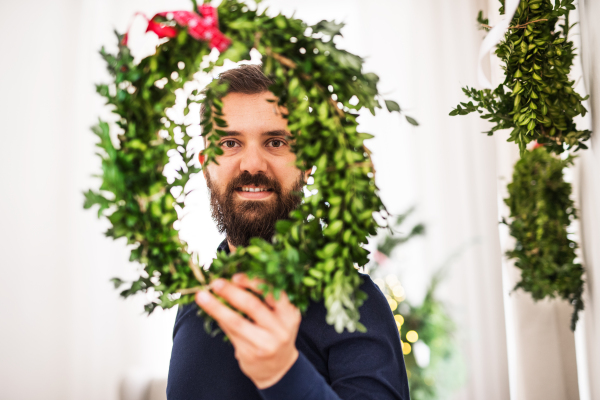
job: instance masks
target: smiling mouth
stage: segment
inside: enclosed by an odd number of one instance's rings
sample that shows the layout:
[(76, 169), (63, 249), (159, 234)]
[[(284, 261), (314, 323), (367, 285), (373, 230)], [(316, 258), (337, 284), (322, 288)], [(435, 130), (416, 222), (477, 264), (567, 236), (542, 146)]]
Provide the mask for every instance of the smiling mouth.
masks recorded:
[(248, 186), (244, 186), (240, 187), (237, 187), (235, 190), (239, 192), (248, 192), (252, 193), (263, 192), (273, 192), (273, 189), (269, 188), (256, 187)]
[(274, 189), (272, 188), (258, 186), (252, 185), (244, 185), (235, 189), (237, 196), (243, 199), (248, 200), (265, 200), (272, 197), (274, 193)]

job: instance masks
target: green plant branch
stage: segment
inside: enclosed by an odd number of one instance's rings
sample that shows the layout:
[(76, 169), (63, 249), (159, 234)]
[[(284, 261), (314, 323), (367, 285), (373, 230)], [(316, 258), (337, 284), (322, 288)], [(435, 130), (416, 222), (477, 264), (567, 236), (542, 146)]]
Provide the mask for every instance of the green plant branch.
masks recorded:
[[(109, 124), (102, 122), (93, 130), (100, 139), (102, 163), (102, 185), (98, 191), (90, 190), (85, 195), (85, 209), (99, 204), (98, 216), (108, 218), (110, 225), (106, 235), (115, 239), (123, 237), (132, 245), (130, 260), (144, 266), (144, 275), (130, 283), (114, 278), (115, 287), (126, 285), (120, 294), (125, 297), (152, 289), (159, 297), (144, 306), (148, 314), (158, 307), (167, 308), (192, 302), (193, 294), (217, 277), (228, 278), (238, 272), (265, 279), (267, 291), (275, 295), (286, 290), (291, 301), (303, 311), (311, 301), (323, 300), (327, 309), (327, 321), (338, 330), (363, 330), (358, 310), (366, 295), (358, 289), (362, 281), (354, 265), (366, 265), (368, 252), (362, 247), (378, 226), (372, 214), (385, 211), (372, 176), (372, 161), (363, 141), (373, 136), (357, 132), (356, 114), (340, 110), (337, 101), (352, 110), (381, 108), (376, 75), (363, 72), (363, 59), (336, 47), (334, 43), (304, 35), (309, 26), (300, 20), (279, 15), (272, 17), (259, 13), (237, 0), (223, 0), (218, 8), (220, 29), (233, 43), (203, 71), (208, 72), (228, 59), (235, 62), (250, 59), (250, 51), (254, 46), (263, 56), (263, 71), (274, 79), (273, 92), (288, 111), (288, 127), (296, 139), (292, 147), (299, 166), (318, 166), (313, 178), (317, 193), (305, 199), (289, 220), (279, 221), (272, 242), (254, 238), (247, 247), (240, 248), (232, 254), (219, 253), (207, 273), (193, 262), (186, 245), (172, 225), (178, 217), (173, 205), (182, 198), (174, 198), (170, 190), (175, 187), (185, 188), (190, 176), (199, 172), (194, 166), (193, 154), (187, 151), (191, 137), (184, 135), (182, 144), (174, 142), (175, 128), (185, 131), (187, 127), (168, 120), (165, 111), (175, 104), (175, 93), (199, 71), (202, 60), (211, 50), (207, 43), (191, 38), (186, 29), (169, 22), (178, 34), (159, 46), (156, 53), (135, 64), (122, 35), (116, 34), (119, 45), (117, 54), (101, 53), (113, 78), (109, 84), (98, 85), (97, 89), (120, 118), (117, 124), (125, 133), (118, 136), (119, 146), (112, 147)], [(215, 81), (205, 89), (200, 126), (208, 145), (203, 151), (205, 166), (216, 161), (223, 150), (217, 145), (225, 126), (221, 99), (227, 91)], [(178, 170), (179, 176), (170, 185), (161, 174), (169, 160), (168, 151), (179, 151), (188, 168)], [(336, 36), (343, 25), (324, 21), (312, 26), (313, 31)], [(396, 102), (386, 101), (389, 111), (400, 111)], [(157, 138), (157, 132), (168, 131), (169, 138)], [(359, 99), (358, 105), (349, 104), (354, 95)], [(328, 89), (335, 88), (336, 103)], [(187, 105), (197, 102), (197, 92)]]
[[(463, 89), (465, 93), (473, 101), (461, 102), (449, 115), (464, 115), (474, 112), (482, 114), (482, 118), (488, 119), (496, 125), (488, 132), (488, 136), (501, 129), (512, 129), (509, 140), (518, 144), (522, 156), (528, 144), (534, 140), (549, 147), (552, 151), (559, 153), (571, 149), (578, 150), (587, 148), (584, 142), (590, 138), (590, 130), (577, 130), (574, 118), (579, 115), (585, 116), (587, 112), (582, 103), (585, 99), (574, 91), (574, 83), (568, 76), (575, 56), (573, 42), (568, 40), (569, 26), (569, 12), (574, 9), (573, 0), (565, 0), (555, 6), (546, 1), (532, 0), (522, 0), (512, 21), (528, 21), (521, 24), (512, 25), (495, 52), (502, 62), (506, 75), (505, 81), (494, 90), (477, 90), (469, 88)], [(480, 12), (477, 21), (491, 29)], [(557, 29), (557, 24), (564, 17), (564, 23), (561, 30)]]

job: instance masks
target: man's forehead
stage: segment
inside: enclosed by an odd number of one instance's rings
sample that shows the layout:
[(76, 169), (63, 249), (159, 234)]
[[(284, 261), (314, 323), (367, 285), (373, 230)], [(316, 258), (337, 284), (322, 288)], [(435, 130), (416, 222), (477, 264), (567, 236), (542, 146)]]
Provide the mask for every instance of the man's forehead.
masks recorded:
[(240, 134), (261, 134), (270, 132), (286, 130), (288, 122), (282, 113), (287, 111), (283, 108), (278, 106), (276, 102), (270, 102), (266, 100), (276, 100), (271, 92), (265, 92), (258, 94), (252, 94), (232, 93), (223, 97), (223, 107), (224, 119), (227, 123), (228, 127), (227, 131), (237, 132)]
[(277, 103), (277, 98), (272, 92), (263, 92), (252, 94), (240, 93), (230, 93), (222, 98), (224, 109), (230, 109), (235, 112), (243, 113), (253, 109), (257, 111), (277, 113), (278, 108)]

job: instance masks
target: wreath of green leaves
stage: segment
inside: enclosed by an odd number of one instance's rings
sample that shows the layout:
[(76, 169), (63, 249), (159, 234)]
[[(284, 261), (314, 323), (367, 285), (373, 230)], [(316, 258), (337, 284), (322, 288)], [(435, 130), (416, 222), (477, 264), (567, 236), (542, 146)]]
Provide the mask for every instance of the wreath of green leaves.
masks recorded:
[(584, 304), (582, 298), (584, 281), (582, 277), (584, 272), (582, 265), (576, 261), (577, 242), (571, 240), (568, 230), (572, 220), (577, 218), (575, 206), (570, 197), (572, 190), (571, 184), (563, 180), (563, 169), (573, 165), (573, 156), (562, 160), (557, 158), (541, 147), (528, 152), (516, 163), (512, 182), (508, 186), (509, 197), (505, 201), (510, 210), (511, 223), (504, 221), (509, 227), (510, 233), (516, 240), (515, 248), (506, 252), (508, 257), (516, 260), (514, 265), (521, 270), (521, 279), (514, 288), (530, 292), (534, 300), (559, 297), (568, 301), (574, 308), (571, 320), (571, 330), (575, 329), (579, 311), (583, 310)]
[[(125, 297), (141, 292), (155, 292), (156, 298), (144, 307), (149, 314), (157, 307), (166, 308), (191, 302), (195, 293), (216, 277), (230, 277), (240, 270), (266, 281), (265, 290), (278, 296), (283, 289), (295, 305), (304, 311), (311, 300), (323, 300), (328, 311), (327, 320), (338, 332), (362, 330), (358, 309), (367, 296), (359, 289), (361, 279), (356, 268), (366, 265), (368, 252), (362, 247), (379, 226), (373, 213), (388, 217), (379, 197), (369, 152), (362, 142), (373, 135), (359, 132), (356, 120), (360, 109), (365, 108), (374, 114), (382, 99), (377, 90), (378, 75), (362, 72), (363, 60), (358, 56), (337, 48), (333, 42), (343, 25), (326, 21), (310, 26), (300, 20), (279, 15), (270, 17), (237, 0), (225, 0), (217, 7), (220, 29), (233, 43), (202, 71), (207, 73), (228, 59), (237, 62), (250, 59), (250, 49), (256, 49), (262, 55), (263, 71), (276, 82), (270, 89), (288, 110), (288, 126), (295, 144), (292, 149), (297, 156), (297, 167), (314, 166), (312, 192), (291, 215), (289, 220), (279, 221), (272, 243), (254, 237), (249, 246), (229, 255), (220, 252), (208, 270), (198, 265), (172, 225), (178, 218), (174, 205), (184, 201), (185, 193), (175, 198), (170, 189), (183, 187), (198, 169), (193, 167), (195, 155), (188, 151), (189, 135), (176, 139), (177, 128), (185, 132), (187, 127), (168, 120), (164, 111), (175, 104), (175, 92), (200, 71), (201, 60), (211, 52), (207, 43), (192, 39), (185, 29), (179, 29), (174, 21), (164, 18), (157, 21), (178, 29), (177, 36), (159, 45), (155, 54), (135, 63), (128, 47), (122, 44), (123, 35), (116, 33), (120, 44), (116, 54), (100, 51), (115, 82), (96, 86), (119, 117), (116, 123), (121, 132), (113, 144), (109, 124), (102, 121), (92, 129), (98, 137), (103, 172), (100, 190), (85, 193), (85, 208), (99, 204), (98, 216), (106, 216), (112, 225), (105, 234), (115, 239), (124, 237), (132, 247), (130, 261), (140, 263), (145, 269), (137, 281), (127, 282), (114, 278), (115, 288), (124, 285), (121, 295)], [(214, 162), (223, 151), (218, 145), (225, 126), (221, 100), (227, 88), (214, 80), (202, 93), (194, 92), (187, 104), (203, 102), (205, 111), (201, 118), (202, 135), (208, 140), (204, 154), (206, 163)], [(167, 151), (178, 151), (187, 163), (173, 184), (168, 185), (162, 171), (169, 160)], [(396, 101), (384, 100), (388, 111), (401, 111)], [(167, 130), (168, 136), (158, 134)]]
[[(462, 90), (473, 101), (460, 103), (449, 115), (465, 115), (476, 111), (494, 124), (488, 135), (502, 129), (512, 129), (509, 140), (519, 144), (520, 154), (524, 154), (527, 144), (534, 140), (545, 145), (552, 151), (559, 153), (572, 148), (576, 150), (588, 148), (583, 142), (589, 139), (591, 134), (590, 130), (578, 130), (573, 120), (577, 115), (585, 116), (587, 111), (581, 102), (586, 99), (574, 91), (575, 82), (568, 77), (575, 55), (573, 42), (568, 40), (569, 30), (574, 26), (569, 24), (569, 12), (575, 9), (574, 0), (521, 0), (505, 38), (498, 46), (495, 53), (502, 62), (506, 77), (505, 81), (494, 90), (487, 89), (481, 90), (467, 87)], [(485, 30), (490, 28), (480, 12), (478, 20)], [(504, 1), (501, 2), (500, 14), (504, 14)], [(557, 29), (561, 16), (563, 24)]]

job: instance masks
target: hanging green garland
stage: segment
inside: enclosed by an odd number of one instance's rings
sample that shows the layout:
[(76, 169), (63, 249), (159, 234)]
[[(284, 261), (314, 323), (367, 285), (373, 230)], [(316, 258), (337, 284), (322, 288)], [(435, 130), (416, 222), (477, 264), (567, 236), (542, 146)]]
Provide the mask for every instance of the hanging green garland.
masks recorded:
[[(369, 152), (362, 142), (373, 136), (358, 131), (357, 116), (360, 109), (366, 108), (373, 114), (383, 100), (377, 91), (378, 75), (363, 72), (363, 59), (338, 48), (333, 42), (343, 25), (325, 21), (311, 27), (300, 20), (279, 15), (270, 17), (237, 0), (223, 0), (216, 10), (208, 5), (200, 6), (199, 13), (186, 11), (158, 14), (149, 20), (148, 29), (164, 39), (155, 54), (135, 63), (128, 47), (126, 35), (118, 35), (119, 45), (117, 54), (101, 53), (114, 80), (112, 84), (98, 85), (97, 89), (119, 117), (116, 125), (120, 131), (113, 144), (110, 125), (102, 121), (93, 130), (99, 136), (103, 171), (100, 189), (86, 192), (85, 208), (99, 204), (98, 215), (107, 217), (112, 225), (105, 234), (115, 239), (124, 237), (132, 247), (130, 260), (142, 264), (144, 271), (137, 281), (127, 283), (115, 278), (115, 287), (126, 285), (120, 294), (126, 297), (139, 292), (155, 292), (156, 298), (145, 306), (146, 312), (192, 302), (195, 293), (216, 277), (230, 277), (239, 270), (264, 279), (275, 296), (283, 289), (295, 305), (304, 311), (310, 299), (324, 300), (328, 312), (326, 321), (338, 331), (362, 329), (358, 309), (366, 297), (359, 289), (361, 280), (356, 267), (366, 265), (368, 252), (362, 247), (378, 228), (372, 213), (385, 213), (375, 182)], [(212, 48), (220, 49), (219, 58), (201, 71), (207, 73), (228, 59), (235, 62), (250, 59), (250, 50), (254, 48), (262, 55), (263, 72), (275, 81), (271, 90), (289, 111), (288, 120), (298, 167), (315, 166), (313, 192), (291, 216), (290, 220), (278, 222), (273, 243), (254, 238), (248, 247), (239, 249), (232, 255), (219, 254), (208, 270), (193, 260), (172, 224), (178, 219), (174, 204), (183, 202), (186, 194), (174, 196), (198, 170), (193, 167), (194, 154), (188, 150), (189, 136), (184, 134), (187, 127), (168, 120), (165, 110), (175, 105), (175, 91), (191, 80)], [(193, 93), (187, 104), (204, 102), (206, 112), (201, 116), (202, 133), (208, 144), (203, 153), (207, 164), (223, 153), (218, 144), (225, 126), (221, 100), (227, 89), (214, 80), (203, 93)], [(169, 161), (167, 151), (177, 151), (186, 162), (174, 183), (168, 184), (162, 172)], [(387, 110), (401, 112), (398, 103), (385, 99)]]
[[(494, 124), (488, 135), (503, 129), (512, 129), (509, 140), (518, 144), (522, 156), (528, 143), (535, 140), (558, 154), (567, 149), (588, 149), (583, 142), (589, 139), (591, 134), (590, 130), (578, 130), (573, 120), (577, 115), (585, 116), (587, 111), (582, 104), (584, 98), (574, 91), (575, 81), (569, 80), (568, 75), (573, 64), (574, 55), (574, 43), (568, 40), (568, 34), (573, 25), (569, 25), (569, 12), (575, 9), (574, 0), (521, 0), (505, 38), (498, 46), (495, 53), (503, 63), (506, 79), (493, 91), (489, 89), (479, 90), (467, 87), (463, 89), (464, 93), (474, 101), (460, 103), (449, 115), (465, 115), (476, 111)], [(500, 14), (504, 14), (504, 1), (501, 2)], [(480, 13), (478, 20), (483, 23), (488, 21), (483, 20)]]
[(516, 240), (515, 248), (507, 252), (507, 256), (515, 260), (515, 266), (522, 270), (521, 281), (516, 284), (515, 289), (522, 289), (530, 293), (535, 300), (558, 297), (566, 300), (573, 305), (574, 310), (571, 321), (571, 330), (575, 329), (579, 311), (584, 307), (582, 298), (584, 281), (582, 277), (584, 272), (582, 265), (576, 262), (576, 242), (569, 238), (568, 229), (571, 222), (577, 217), (574, 204), (570, 197), (572, 190), (571, 185), (563, 179), (563, 169), (572, 165), (574, 159), (570, 156), (563, 161), (548, 153), (545, 148), (539, 147), (525, 154), (516, 164), (512, 182), (508, 186), (509, 197), (505, 201), (510, 210), (511, 223), (505, 222), (509, 227), (510, 233)]
[[(508, 188), (510, 196), (505, 201), (511, 212), (510, 233), (518, 241), (515, 248), (506, 254), (516, 260), (515, 265), (522, 270), (522, 280), (515, 286), (531, 293), (535, 300), (557, 296), (569, 301), (575, 307), (570, 328), (575, 329), (579, 311), (583, 309), (583, 266), (574, 262), (576, 244), (566, 236), (570, 218), (575, 218), (576, 211), (570, 198), (571, 186), (563, 180), (562, 170), (573, 163), (570, 155), (564, 162), (555, 158), (547, 152), (560, 153), (571, 150), (588, 149), (583, 142), (590, 139), (590, 130), (578, 130), (573, 119), (579, 115), (585, 116), (587, 111), (581, 102), (587, 100), (574, 91), (575, 82), (568, 78), (575, 55), (573, 42), (567, 39), (573, 25), (569, 25), (569, 12), (575, 9), (574, 0), (521, 0), (505, 36), (495, 52), (503, 63), (506, 79), (494, 90), (478, 90), (466, 87), (462, 91), (474, 101), (460, 103), (449, 115), (466, 115), (475, 111), (494, 124), (488, 135), (503, 129), (512, 129), (508, 141), (518, 143), (521, 159), (516, 165), (512, 182)], [(478, 21), (485, 30), (490, 28), (480, 11)], [(542, 147), (530, 152), (525, 149), (531, 141)], [(505, 2), (501, 0), (500, 14), (504, 13)]]

